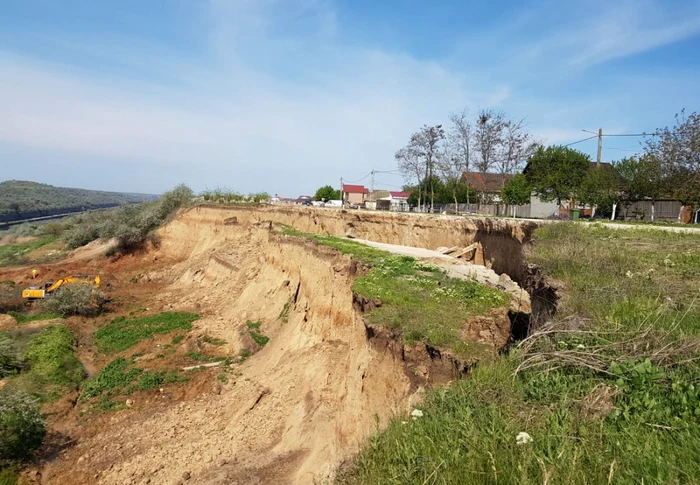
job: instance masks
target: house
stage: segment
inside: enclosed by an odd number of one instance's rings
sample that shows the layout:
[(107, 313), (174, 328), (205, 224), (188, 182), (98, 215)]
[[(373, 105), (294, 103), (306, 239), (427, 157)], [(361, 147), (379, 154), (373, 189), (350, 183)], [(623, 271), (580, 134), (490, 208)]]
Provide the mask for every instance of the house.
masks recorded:
[(514, 176), (511, 174), (503, 174), (474, 172), (464, 172), (462, 176), (462, 180), (473, 189), (480, 194), (480, 199), (482, 203), (495, 203), (500, 202), (500, 194), (501, 188)]
[[(500, 194), (501, 188), (511, 180), (514, 175), (510, 174), (480, 173), (482, 172), (464, 172), (461, 179), (480, 194), (480, 204), (502, 204)], [(518, 212), (520, 217), (547, 218), (559, 213), (559, 206), (554, 202), (542, 202), (536, 195), (532, 194), (529, 205), (523, 206)], [(502, 214), (511, 214), (510, 210), (504, 210)]]
[(410, 194), (406, 192), (382, 190), (377, 190), (369, 195), (365, 203), (367, 209), (374, 210), (407, 211), (409, 210), (408, 199)]
[(367, 199), (369, 192), (367, 188), (362, 185), (356, 185), (344, 184), (342, 188), (342, 200), (346, 203), (350, 205), (360, 205), (364, 203)]

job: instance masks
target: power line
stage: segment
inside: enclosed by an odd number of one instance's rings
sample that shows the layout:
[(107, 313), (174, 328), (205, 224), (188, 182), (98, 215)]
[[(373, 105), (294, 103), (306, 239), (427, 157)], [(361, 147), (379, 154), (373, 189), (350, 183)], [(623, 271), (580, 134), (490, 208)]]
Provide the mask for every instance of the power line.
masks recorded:
[(356, 183), (360, 182), (364, 180), (372, 174), (370, 173), (367, 174), (367, 175), (360, 179), (356, 181), (346, 181), (345, 183), (353, 184)]
[(590, 137), (574, 142), (571, 143), (563, 146), (567, 147), (570, 146), (586, 141), (593, 139), (598, 137), (597, 133), (596, 135)]

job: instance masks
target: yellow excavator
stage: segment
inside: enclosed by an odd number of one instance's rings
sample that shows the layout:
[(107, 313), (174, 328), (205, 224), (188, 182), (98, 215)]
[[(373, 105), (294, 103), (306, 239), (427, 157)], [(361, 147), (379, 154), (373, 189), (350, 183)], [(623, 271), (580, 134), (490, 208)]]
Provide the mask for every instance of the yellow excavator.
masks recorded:
[(58, 289), (65, 285), (73, 283), (91, 283), (96, 289), (100, 287), (100, 275), (68, 275), (54, 282), (47, 282), (40, 286), (31, 286), (23, 290), (22, 295), (22, 299), (32, 300), (45, 298), (50, 296)]

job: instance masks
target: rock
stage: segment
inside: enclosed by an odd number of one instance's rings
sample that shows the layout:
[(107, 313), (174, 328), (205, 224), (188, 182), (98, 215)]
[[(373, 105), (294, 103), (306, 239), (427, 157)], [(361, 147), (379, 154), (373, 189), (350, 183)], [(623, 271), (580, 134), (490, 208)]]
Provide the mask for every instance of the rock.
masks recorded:
[(185, 471), (182, 475), (183, 480), (187, 481), (188, 480), (191, 478), (191, 474), (189, 472)]
[(134, 402), (132, 399), (127, 399), (125, 403), (126, 407), (130, 407), (129, 408), (133, 406)]
[(227, 460), (223, 458), (218, 460), (218, 466), (221, 467), (225, 466), (227, 464)]

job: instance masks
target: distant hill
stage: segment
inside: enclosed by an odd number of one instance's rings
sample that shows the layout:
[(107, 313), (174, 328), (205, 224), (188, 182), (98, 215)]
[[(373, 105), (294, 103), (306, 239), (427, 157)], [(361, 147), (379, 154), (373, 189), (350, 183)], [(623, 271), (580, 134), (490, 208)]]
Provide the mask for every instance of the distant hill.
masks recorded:
[(38, 217), (83, 211), (92, 209), (105, 208), (128, 204), (133, 204), (156, 199), (155, 195), (98, 191), (72, 188), (56, 187), (49, 185), (26, 181), (12, 181), (0, 182), (0, 222), (7, 222)]

